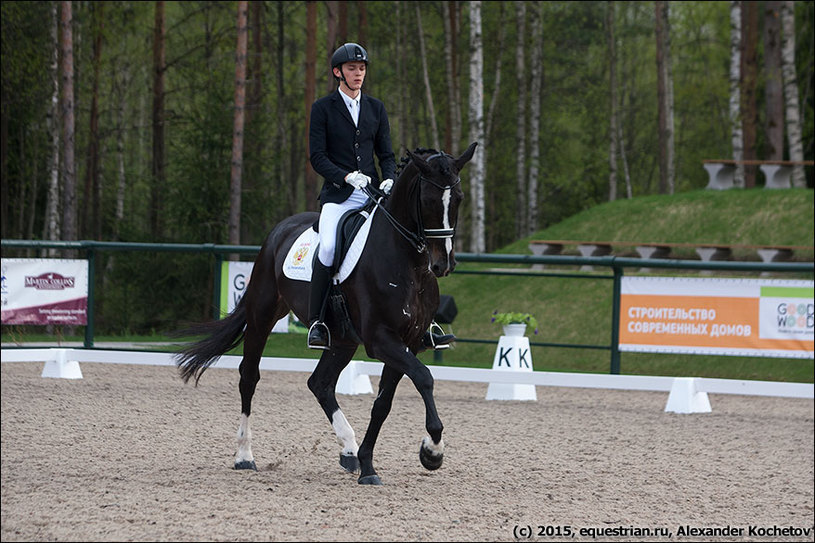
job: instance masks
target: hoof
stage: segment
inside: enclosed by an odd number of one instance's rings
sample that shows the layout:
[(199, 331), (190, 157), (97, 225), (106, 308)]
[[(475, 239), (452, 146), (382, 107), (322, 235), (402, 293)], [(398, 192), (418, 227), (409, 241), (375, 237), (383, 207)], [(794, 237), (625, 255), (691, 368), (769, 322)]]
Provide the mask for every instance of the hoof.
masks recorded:
[(351, 473), (355, 473), (360, 471), (360, 467), (358, 458), (354, 455), (340, 453), (340, 464), (346, 471)]
[(234, 470), (252, 470), (257, 471), (256, 465), (254, 461), (243, 461), (234, 463)]
[(375, 473), (374, 475), (363, 476), (358, 479), (358, 483), (362, 485), (371, 485), (382, 486), (383, 484), (381, 480)]
[(420, 449), (419, 455), (422, 466), (429, 470), (436, 470), (440, 468), (443, 462), (443, 454), (434, 455), (427, 449), (422, 445)]

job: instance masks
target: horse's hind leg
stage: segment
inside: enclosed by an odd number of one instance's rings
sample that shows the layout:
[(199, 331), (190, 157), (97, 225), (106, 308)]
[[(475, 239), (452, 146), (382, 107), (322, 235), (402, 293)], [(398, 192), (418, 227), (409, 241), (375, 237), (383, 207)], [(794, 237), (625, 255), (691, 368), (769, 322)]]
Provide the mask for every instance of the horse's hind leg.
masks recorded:
[(361, 474), (358, 481), (360, 484), (381, 485), (382, 483), (373, 466), (373, 450), (381, 428), (391, 409), (394, 396), (397, 386), (403, 374), (385, 364), (381, 376), (378, 395), (373, 404), (370, 422), (358, 454), (361, 467)]
[(252, 400), (260, 375), (259, 365), (263, 350), (274, 323), (285, 315), (288, 311), (288, 307), (277, 298), (277, 290), (270, 284), (267, 292), (261, 294), (260, 300), (248, 306), (247, 311), (247, 321), (244, 339), (244, 353), (239, 369), (240, 374), (239, 387), (241, 398), (241, 415), (239, 427), (237, 433), (237, 450), (234, 463), (234, 469), (248, 469), (257, 470), (251, 447), (251, 432), (249, 418), (251, 414)]
[(335, 390), (340, 373), (347, 366), (356, 350), (356, 345), (348, 346), (335, 346), (330, 350), (324, 351), (314, 371), (308, 380), (308, 386), (317, 399), (332, 425), (341, 446), (340, 464), (346, 471), (355, 472), (359, 470), (359, 463), (357, 459), (358, 448), (354, 431), (337, 403)]

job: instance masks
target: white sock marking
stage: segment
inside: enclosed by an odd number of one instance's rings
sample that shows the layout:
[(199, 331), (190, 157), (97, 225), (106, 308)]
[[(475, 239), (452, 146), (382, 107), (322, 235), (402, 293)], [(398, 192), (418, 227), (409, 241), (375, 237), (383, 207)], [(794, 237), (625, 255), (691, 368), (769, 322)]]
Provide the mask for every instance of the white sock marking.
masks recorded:
[(237, 432), (237, 438), (238, 448), (235, 459), (235, 463), (246, 462), (253, 462), (254, 460), (251, 448), (251, 432), (248, 415), (242, 414), (238, 431)]
[(436, 456), (442, 455), (444, 451), (444, 443), (442, 438), (438, 444), (434, 444), (432, 438), (429, 436), (424, 436), (422, 443), (422, 447), (428, 451), (429, 451), (431, 455)]
[(336, 434), (339, 443), (342, 447), (342, 453), (356, 455), (358, 450), (358, 446), (355, 440), (355, 433), (341, 410), (336, 410), (332, 416), (332, 426)]

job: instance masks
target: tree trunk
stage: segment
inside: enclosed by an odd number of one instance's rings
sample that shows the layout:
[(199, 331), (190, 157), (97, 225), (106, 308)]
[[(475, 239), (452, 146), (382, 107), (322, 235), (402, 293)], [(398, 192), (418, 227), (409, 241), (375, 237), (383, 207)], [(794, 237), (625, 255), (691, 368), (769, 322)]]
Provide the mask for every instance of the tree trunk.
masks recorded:
[(368, 22), (366, 1), (357, 1), (358, 19), (358, 28), (357, 26), (358, 43), (363, 44), (367, 44), (367, 36)]
[(764, 24), (764, 54), (766, 117), (765, 122), (766, 144), (766, 158), (770, 160), (782, 160), (784, 148), (784, 105), (783, 82), (781, 67), (782, 63), (781, 8), (781, 0), (770, 0), (765, 3)]
[(659, 194), (672, 194), (674, 190), (673, 169), (673, 142), (672, 85), (670, 75), (669, 24), (668, 26), (669, 6), (667, 1), (655, 1), (655, 18), (657, 50), (658, 108), (659, 168)]
[[(729, 117), (731, 125), (731, 136), (733, 155), (733, 160), (740, 161), (744, 160), (743, 151), (744, 145), (741, 116), (740, 75), (741, 62), (740, 58), (741, 46), (741, 2), (737, 0), (730, 0), (730, 22), (731, 26), (730, 41), (730, 65), (729, 80), (730, 84)], [(743, 164), (737, 163), (734, 175), (734, 186), (743, 188), (745, 184)]]
[(152, 125), (153, 138), (152, 147), (152, 166), (150, 220), (152, 238), (154, 242), (162, 240), (163, 236), (162, 216), (163, 196), (163, 191), (165, 183), (164, 153), (165, 149), (164, 132), (165, 115), (164, 110), (164, 74), (166, 69), (165, 60), (165, 31), (164, 0), (157, 0), (155, 4), (155, 15), (153, 49), (153, 92)]
[(540, 152), (539, 147), (539, 142), (541, 111), (541, 97), (543, 85), (543, 12), (542, 3), (534, 3), (532, 14), (533, 26), (532, 68), (530, 98), (529, 174), (527, 186), (527, 204), (528, 208), (527, 227), (527, 233), (531, 234), (538, 230), (538, 184)]
[[(481, 0), (472, 0), (470, 4), (470, 75), (469, 79), (470, 87), (469, 107), (470, 125), (470, 141), (482, 142), (484, 138), (483, 87), (483, 52), (481, 22)], [(472, 204), (471, 236), (470, 247), (470, 252), (485, 253), (485, 205), (484, 192), (485, 168), (486, 160), (484, 147), (480, 147), (472, 161), (470, 173), (470, 180)]]
[(675, 190), (675, 135), (674, 112), (674, 96), (672, 70), (671, 41), (670, 10), (671, 2), (666, 2), (664, 6), (664, 31), (665, 44), (664, 49), (665, 53), (664, 64), (665, 73), (666, 101), (666, 122), (667, 126), (666, 143), (667, 183), (669, 194), (674, 194)]
[[(59, 55), (59, 26), (58, 3), (52, 1), (51, 8), (52, 19), (51, 24), (51, 33), (53, 46), (51, 60), (51, 73), (53, 90), (47, 116), (47, 123), (50, 137), (51, 149), (49, 156), (49, 185), (46, 203), (46, 211), (42, 238), (46, 240), (55, 241), (60, 239), (59, 207), (60, 188), (59, 183), (59, 149), (60, 145), (58, 113), (59, 103), (59, 67), (58, 63)], [(56, 249), (48, 249), (48, 256), (55, 256)]]
[(306, 135), (306, 155), (305, 188), (306, 210), (311, 211), (317, 211), (317, 176), (310, 162), (308, 154), (308, 134), (310, 123), (311, 106), (315, 100), (316, 86), (316, 53), (317, 13), (317, 6), (315, 1), (307, 1), (306, 42), (305, 87)]
[[(235, 101), (230, 186), (230, 202), (228, 226), (229, 243), (233, 245), (240, 245), (240, 229), (243, 159), (244, 121), (246, 90), (246, 74), (248, 29), (247, 25), (248, 13), (248, 0), (239, 0), (238, 5), (236, 61), (235, 68)], [(229, 259), (238, 260), (238, 254), (231, 254)]]
[(610, 112), (610, 118), (609, 141), (610, 145), (609, 152), (609, 201), (614, 201), (617, 197), (617, 138), (618, 134), (617, 123), (616, 62), (614, 28), (614, 1), (608, 1), (607, 20), (609, 67)]
[(515, 2), (517, 33), (516, 56), (516, 81), (518, 92), (516, 135), (517, 154), (516, 159), (516, 195), (515, 216), (516, 237), (520, 238), (527, 234), (528, 228), (526, 217), (526, 142), (527, 98), (526, 94), (527, 86), (525, 66), (526, 32), (526, 1)]
[(93, 27), (93, 58), (92, 63), (93, 75), (91, 97), (91, 106), (89, 122), (89, 141), (88, 146), (86, 176), (83, 198), (82, 228), (83, 236), (93, 239), (101, 240), (100, 199), (97, 197), (101, 194), (99, 164), (99, 116), (98, 112), (99, 92), (99, 74), (101, 62), (102, 34), (104, 23), (104, 3), (91, 3)]
[(493, 123), (496, 109), (500, 93), (501, 84), (502, 62), (505, 38), (504, 9), (504, 4), (500, 3), (500, 12), (498, 24), (499, 29), (495, 49), (497, 53), (494, 74), (494, 87), (492, 91), (492, 96), (486, 119), (486, 125), (484, 141), (482, 145), (484, 148), (488, 148), (493, 128)]
[[(339, 5), (341, 3), (336, 0), (330, 0), (325, 2), (326, 10), (326, 42), (327, 54), (326, 65), (330, 65), (330, 60), (333, 53), (339, 45), (337, 41), (339, 17)], [(327, 83), (326, 94), (330, 93), (335, 90), (335, 83), (333, 77), (327, 77)]]
[[(396, 150), (397, 157), (404, 156), (407, 145), (407, 133), (406, 108), (405, 104), (406, 100), (406, 85), (397, 85), (397, 92), (398, 99), (396, 105), (396, 114), (398, 129), (398, 138), (399, 144)], [(396, 47), (395, 62), (397, 80), (402, 81), (406, 81), (404, 54), (405, 44), (405, 25), (396, 25), (395, 34)], [(396, 20), (402, 20), (404, 3), (398, 0), (395, 3)]]
[(435, 149), (441, 150), (433, 99), (428, 70), (423, 28), (420, 8), (421, 2), (416, 2), (415, 7), (417, 22), (417, 31), (420, 47), (420, 57), (422, 62), (423, 78), (425, 87), (429, 116), (431, 133), (430, 135)]
[(348, 43), (347, 21), (348, 17), (347, 10), (348, 12), (348, 6), (346, 1), (340, 1), (339, 4), (338, 38), (338, 43)]
[[(758, 122), (756, 89), (758, 76), (757, 54), (758, 34), (758, 2), (745, 0), (742, 4), (742, 32), (741, 75), (742, 124), (744, 143), (744, 150), (743, 155), (745, 160), (757, 160), (756, 149), (757, 123)], [(756, 165), (745, 165), (744, 178), (745, 188), (753, 188), (756, 184)]]
[(127, 90), (130, 85), (130, 74), (129, 65), (125, 64), (123, 68), (122, 83), (119, 107), (117, 114), (117, 149), (118, 179), (116, 198), (116, 204), (114, 226), (114, 240), (120, 239), (121, 225), (124, 219), (124, 210), (126, 194), (126, 172), (125, 167), (126, 129), (125, 125), (126, 121), (126, 104)]
[(450, 152), (455, 152), (461, 144), (461, 124), (460, 101), (458, 86), (457, 53), (456, 40), (457, 36), (456, 1), (448, 1), (447, 6), (447, 13), (442, 15), (444, 26), (444, 40), (445, 70), (448, 104), (446, 112), (445, 148)]
[[(801, 139), (801, 131), (800, 112), (795, 61), (795, 31), (794, 2), (790, 0), (784, 0), (781, 5), (782, 33), (782, 68), (785, 102), (785, 114), (787, 138), (789, 147), (789, 160), (799, 162), (803, 160), (803, 151)], [(804, 174), (803, 165), (793, 166), (792, 185), (796, 188), (806, 188), (806, 182)]]
[(77, 239), (76, 201), (76, 184), (74, 154), (75, 132), (73, 76), (72, 2), (64, 0), (61, 4), (61, 49), (62, 61), (61, 66), (62, 82), (61, 89), (62, 93), (63, 161), (62, 235), (64, 240), (72, 241)]

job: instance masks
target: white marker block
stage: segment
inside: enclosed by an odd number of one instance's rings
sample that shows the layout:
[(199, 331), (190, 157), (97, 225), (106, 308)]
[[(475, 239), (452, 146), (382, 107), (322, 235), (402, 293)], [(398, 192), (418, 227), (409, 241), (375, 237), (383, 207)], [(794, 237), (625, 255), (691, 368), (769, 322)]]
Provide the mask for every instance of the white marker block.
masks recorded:
[(670, 412), (683, 414), (696, 413), (708, 413), (712, 411), (707, 392), (701, 392), (697, 390), (696, 378), (674, 378), (667, 403), (665, 407), (665, 412)]
[[(532, 372), (533, 368), (530, 347), (528, 338), (522, 335), (518, 336), (510, 336), (504, 335), (499, 338), (493, 364), (493, 371), (511, 371)], [(527, 384), (489, 383), (485, 400), (537, 400), (535, 385)]]
[(365, 394), (370, 394), (374, 392), (368, 375), (359, 372), (359, 365), (357, 361), (351, 361), (343, 370), (340, 375), (335, 389), (335, 393), (352, 395)]
[(82, 379), (83, 377), (78, 361), (71, 361), (67, 360), (66, 349), (54, 349), (55, 353), (55, 359), (46, 361), (42, 372), (41, 377), (48, 378)]

